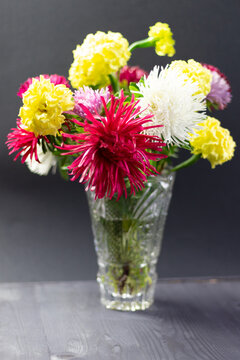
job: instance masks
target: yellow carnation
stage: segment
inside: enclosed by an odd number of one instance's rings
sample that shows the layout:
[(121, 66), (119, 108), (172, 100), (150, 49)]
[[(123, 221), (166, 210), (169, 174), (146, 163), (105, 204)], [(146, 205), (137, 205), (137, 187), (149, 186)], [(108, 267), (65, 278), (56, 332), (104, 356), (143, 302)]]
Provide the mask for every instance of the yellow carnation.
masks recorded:
[(175, 51), (174, 46), (175, 42), (171, 35), (173, 35), (170, 28), (168, 24), (166, 23), (157, 22), (155, 25), (150, 27), (149, 29), (148, 36), (156, 40), (155, 48), (156, 52), (159, 56), (163, 56), (167, 55), (171, 58), (175, 53)]
[(82, 45), (77, 45), (76, 49), (73, 51), (74, 59), (69, 71), (69, 79), (74, 88), (78, 88), (84, 86), (99, 86), (101, 87), (107, 85), (109, 81), (108, 75), (116, 72), (127, 63), (130, 57), (129, 45), (127, 40), (119, 33), (110, 32), (106, 33), (98, 31), (96, 34), (88, 34)]
[(195, 135), (191, 135), (190, 142), (193, 149), (192, 153), (197, 155), (200, 154), (204, 158), (209, 160), (212, 168), (229, 160), (233, 157), (236, 144), (233, 139), (228, 130), (220, 126), (220, 122), (216, 119), (212, 117), (207, 117), (207, 119), (201, 123), (200, 122), (201, 129), (197, 130)]
[(188, 61), (188, 62), (180, 60), (173, 61), (170, 66), (172, 68), (177, 68), (182, 72), (188, 76), (192, 81), (198, 83), (199, 88), (199, 92), (198, 93), (202, 92), (205, 96), (210, 92), (211, 86), (212, 76), (211, 72), (207, 68), (203, 67), (200, 63), (195, 61), (193, 59), (189, 60)]
[(72, 92), (64, 84), (55, 85), (40, 75), (40, 80), (34, 79), (28, 90), (23, 95), (23, 105), (20, 109), (19, 116), (21, 117), (22, 123), (28, 131), (32, 131), (36, 136), (41, 135), (52, 135), (56, 136), (57, 133), (65, 119), (64, 115), (62, 113), (69, 110), (72, 110), (74, 106), (74, 102), (72, 98)]

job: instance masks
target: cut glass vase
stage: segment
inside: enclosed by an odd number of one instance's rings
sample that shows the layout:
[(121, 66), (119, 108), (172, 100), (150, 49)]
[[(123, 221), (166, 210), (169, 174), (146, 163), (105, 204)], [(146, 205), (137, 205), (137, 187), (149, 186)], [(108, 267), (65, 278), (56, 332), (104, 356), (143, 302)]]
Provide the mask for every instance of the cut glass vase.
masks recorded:
[(163, 171), (161, 175), (149, 178), (143, 190), (138, 192), (134, 195), (130, 195), (126, 198), (123, 196), (117, 201), (115, 197), (110, 200), (106, 198), (95, 200), (95, 193), (88, 191), (87, 193), (92, 225), (93, 234), (98, 263), (98, 269), (97, 280), (100, 286), (101, 301), (104, 306), (109, 309), (128, 311), (143, 310), (148, 308), (154, 302), (154, 294), (157, 277), (156, 266), (160, 252), (165, 222), (171, 197), (175, 174)]

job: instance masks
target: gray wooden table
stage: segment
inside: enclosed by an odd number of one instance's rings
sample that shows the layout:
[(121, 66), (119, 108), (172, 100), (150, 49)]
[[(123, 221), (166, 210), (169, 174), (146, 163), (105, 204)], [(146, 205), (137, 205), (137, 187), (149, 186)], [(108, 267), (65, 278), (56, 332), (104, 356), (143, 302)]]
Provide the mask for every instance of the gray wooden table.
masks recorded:
[(36, 283), (14, 284), (0, 284), (0, 360), (59, 360), (68, 359), (75, 360), (80, 359), (95, 360), (193, 360), (198, 359), (205, 360), (240, 360), (240, 279), (234, 279), (224, 279), (166, 280), (158, 282), (155, 303), (148, 311), (142, 312), (128, 313), (106, 310), (99, 304), (99, 294), (97, 284), (93, 282)]

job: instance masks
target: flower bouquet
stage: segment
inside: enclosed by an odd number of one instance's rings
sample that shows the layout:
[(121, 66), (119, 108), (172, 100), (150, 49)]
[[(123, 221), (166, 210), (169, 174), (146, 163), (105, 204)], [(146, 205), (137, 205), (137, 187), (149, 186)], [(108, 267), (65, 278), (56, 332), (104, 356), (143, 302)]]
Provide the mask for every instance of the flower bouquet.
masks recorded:
[[(40, 175), (46, 175), (57, 168), (64, 179), (76, 180), (85, 185), (89, 203), (99, 267), (98, 278), (100, 285), (102, 303), (108, 308), (124, 310), (146, 309), (153, 301), (156, 278), (156, 263), (160, 252), (163, 229), (171, 196), (175, 171), (191, 165), (201, 158), (208, 159), (213, 167), (231, 159), (234, 153), (235, 144), (228, 130), (223, 128), (218, 120), (205, 114), (207, 110), (223, 110), (231, 100), (231, 90), (228, 80), (216, 67), (198, 62), (192, 59), (187, 61), (175, 60), (164, 68), (156, 66), (148, 73), (137, 66), (127, 66), (133, 49), (153, 47), (158, 55), (172, 57), (175, 53), (173, 35), (168, 24), (159, 22), (150, 27), (147, 38), (131, 44), (119, 33), (112, 32), (91, 34), (73, 51), (74, 59), (69, 71), (69, 80), (75, 91), (71, 92), (69, 82), (62, 75), (42, 75), (30, 78), (20, 87), (18, 94), (23, 103), (20, 109), (16, 127), (8, 135), (7, 145), (11, 154), (16, 152), (15, 161), (18, 157), (31, 171)], [(172, 159), (177, 158), (180, 147), (190, 152), (189, 160), (172, 165)]]

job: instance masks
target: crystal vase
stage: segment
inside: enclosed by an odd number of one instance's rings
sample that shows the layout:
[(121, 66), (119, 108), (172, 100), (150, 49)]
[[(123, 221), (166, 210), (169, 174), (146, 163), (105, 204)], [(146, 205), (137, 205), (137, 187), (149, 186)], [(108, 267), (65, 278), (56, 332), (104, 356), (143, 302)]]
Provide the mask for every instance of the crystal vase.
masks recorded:
[(110, 200), (106, 198), (95, 200), (95, 193), (88, 191), (87, 193), (93, 230), (95, 247), (97, 255), (99, 269), (97, 276), (97, 280), (100, 286), (101, 302), (106, 308), (111, 309), (130, 311), (141, 310), (147, 309), (153, 302), (155, 286), (157, 278), (156, 266), (160, 252), (165, 222), (172, 193), (172, 189), (174, 181), (174, 174), (169, 172), (163, 171), (161, 175), (149, 179), (143, 190), (138, 192), (134, 195), (129, 195), (126, 199), (123, 195), (118, 201), (114, 198)]

